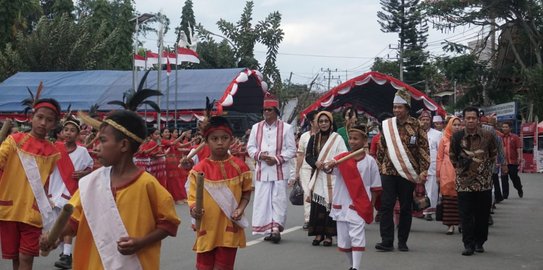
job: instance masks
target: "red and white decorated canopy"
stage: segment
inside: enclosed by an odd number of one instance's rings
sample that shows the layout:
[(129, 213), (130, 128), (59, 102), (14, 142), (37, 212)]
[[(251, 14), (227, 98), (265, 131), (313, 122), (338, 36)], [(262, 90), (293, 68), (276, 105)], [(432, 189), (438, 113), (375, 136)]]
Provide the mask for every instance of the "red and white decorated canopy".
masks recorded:
[(381, 113), (386, 112), (392, 113), (392, 108), (394, 96), (398, 89), (406, 89), (411, 95), (411, 114), (414, 115), (421, 109), (429, 110), (444, 117), (446, 116), (446, 111), (434, 101), (422, 92), (407, 84), (393, 77), (377, 72), (368, 72), (349, 80), (330, 90), (311, 105), (302, 111), (301, 118), (311, 111), (316, 110), (339, 111), (346, 107), (354, 107), (357, 111), (362, 112), (374, 117), (378, 117)]

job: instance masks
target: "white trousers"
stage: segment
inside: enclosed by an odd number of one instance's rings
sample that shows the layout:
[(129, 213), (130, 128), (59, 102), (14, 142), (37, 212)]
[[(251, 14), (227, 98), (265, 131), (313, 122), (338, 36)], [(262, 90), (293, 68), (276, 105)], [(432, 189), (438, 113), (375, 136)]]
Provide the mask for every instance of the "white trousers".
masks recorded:
[(438, 189), (439, 187), (437, 182), (436, 181), (437, 178), (436, 175), (427, 175), (427, 180), (425, 184), (426, 193), (430, 200), (430, 207), (424, 210), (422, 214), (434, 214), (436, 209), (439, 194), (438, 193)]
[(337, 245), (339, 250), (344, 252), (361, 251), (365, 251), (366, 242), (365, 235), (365, 223), (362, 219), (362, 222), (356, 223), (341, 221), (336, 221), (337, 231)]
[(310, 209), (311, 203), (306, 201), (305, 199), (310, 193), (309, 187), (309, 183), (311, 178), (311, 168), (307, 169), (308, 168), (301, 168), (300, 171), (300, 180), (304, 193), (304, 205), (303, 203), (304, 209), (304, 220), (305, 222), (309, 222)]
[(255, 181), (255, 188), (253, 206), (252, 229), (252, 234), (268, 234), (272, 232), (272, 229), (283, 231), (286, 222), (287, 206), (287, 181), (281, 180), (275, 181)]

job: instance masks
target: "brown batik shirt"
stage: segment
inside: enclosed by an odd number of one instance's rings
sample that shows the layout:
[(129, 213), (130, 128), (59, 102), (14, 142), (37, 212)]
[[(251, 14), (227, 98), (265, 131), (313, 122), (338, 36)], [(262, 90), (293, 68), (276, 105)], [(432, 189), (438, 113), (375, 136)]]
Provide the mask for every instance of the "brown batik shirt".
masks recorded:
[(498, 151), (496, 141), (493, 134), (489, 131), (481, 128), (477, 128), (476, 132), (469, 135), (465, 129), (456, 133), (451, 137), (450, 152), (450, 159), (456, 171), (456, 188), (458, 192), (473, 192), (491, 190), (492, 186), (491, 176), (494, 168)]
[[(408, 158), (417, 174), (419, 175), (424, 172), (427, 173), (429, 167), (430, 161), (429, 145), (427, 137), (427, 133), (420, 125), (417, 119), (409, 117), (403, 124), (397, 122), (398, 132), (403, 146), (406, 151)], [(380, 141), (380, 146), (377, 151), (377, 160), (380, 172), (383, 175), (399, 176), (398, 172), (394, 166), (389, 156), (385, 136), (381, 136)]]

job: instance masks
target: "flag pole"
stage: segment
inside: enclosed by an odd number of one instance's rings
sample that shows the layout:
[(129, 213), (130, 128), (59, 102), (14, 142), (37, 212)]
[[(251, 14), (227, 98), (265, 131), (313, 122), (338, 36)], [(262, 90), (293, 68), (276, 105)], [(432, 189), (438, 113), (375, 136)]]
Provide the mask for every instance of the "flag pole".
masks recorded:
[(165, 126), (166, 130), (168, 128), (169, 120), (169, 105), (170, 87), (170, 75), (168, 72), (169, 70), (171, 73), (170, 68), (169, 55), (170, 57), (169, 50), (167, 55), (168, 59), (167, 63), (167, 81), (166, 100), (166, 121)]
[(176, 61), (175, 70), (175, 90), (174, 101), (175, 99), (174, 106), (174, 126), (177, 131), (178, 126), (177, 122), (178, 120), (177, 116), (177, 112), (178, 90), (178, 45), (176, 41), (175, 48)]
[[(159, 41), (158, 66), (157, 87), (159, 92), (161, 92), (161, 80), (162, 62), (163, 40), (163, 26), (162, 19), (163, 18), (159, 17), (160, 26), (159, 31)], [(161, 131), (161, 114), (160, 112), (161, 111), (157, 112), (157, 130)], [(160, 97), (161, 96), (157, 95), (157, 103), (160, 108)]]

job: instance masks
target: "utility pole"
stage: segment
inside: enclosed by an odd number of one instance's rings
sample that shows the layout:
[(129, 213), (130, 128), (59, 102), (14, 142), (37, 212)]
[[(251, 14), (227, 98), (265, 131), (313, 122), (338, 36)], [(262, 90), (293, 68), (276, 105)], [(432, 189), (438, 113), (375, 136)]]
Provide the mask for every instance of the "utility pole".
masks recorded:
[(393, 47), (390, 43), (389, 45), (389, 49), (396, 50), (398, 50), (398, 57), (396, 58), (391, 57), (387, 55), (387, 59), (397, 59), (399, 64), (399, 78), (403, 83), (403, 69), (404, 71), (403, 64), (403, 43), (401, 40), (397, 47)]
[(336, 73), (338, 72), (337, 68), (333, 70), (332, 70), (329, 68), (323, 69), (325, 68), (321, 68), (321, 72), (329, 73), (328, 74), (328, 76), (325, 75), (323, 78), (328, 80), (328, 88), (326, 89), (330, 90), (331, 85), (331, 80), (334, 79), (339, 79), (339, 76), (336, 77), (330, 74), (333, 72)]

